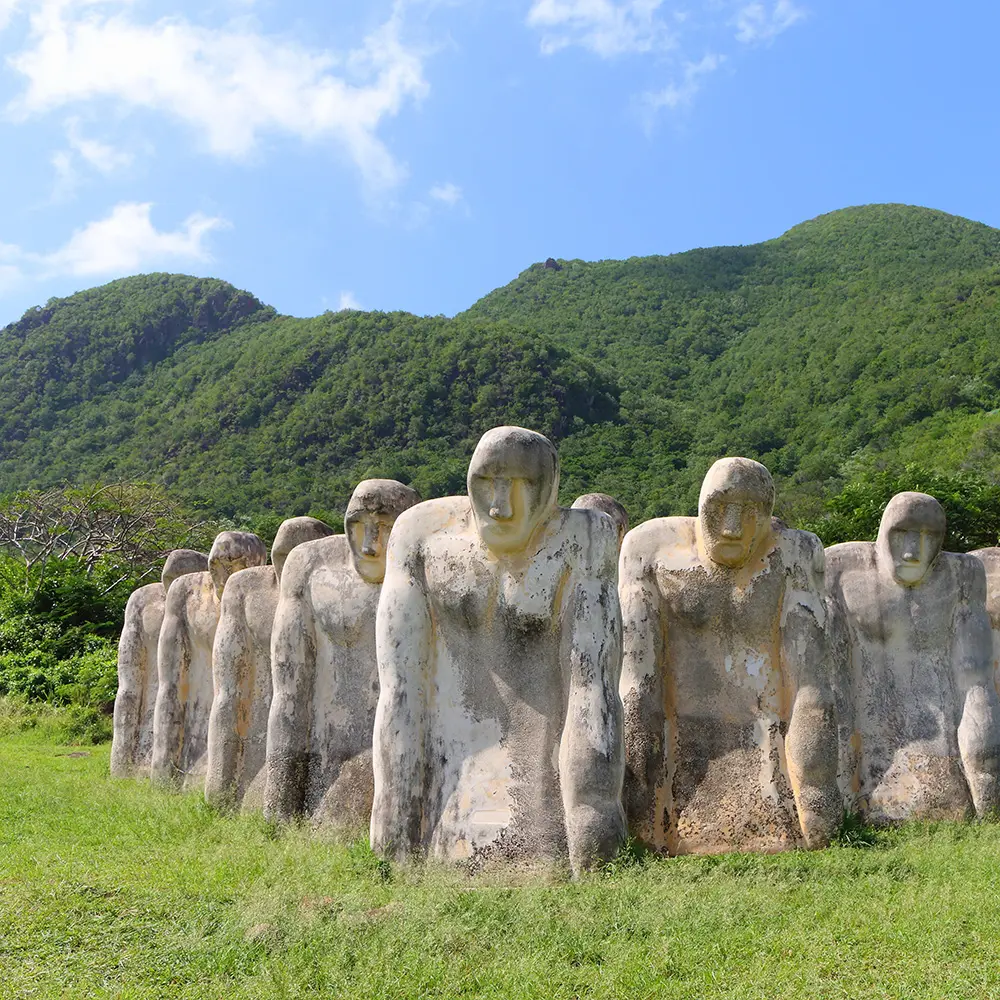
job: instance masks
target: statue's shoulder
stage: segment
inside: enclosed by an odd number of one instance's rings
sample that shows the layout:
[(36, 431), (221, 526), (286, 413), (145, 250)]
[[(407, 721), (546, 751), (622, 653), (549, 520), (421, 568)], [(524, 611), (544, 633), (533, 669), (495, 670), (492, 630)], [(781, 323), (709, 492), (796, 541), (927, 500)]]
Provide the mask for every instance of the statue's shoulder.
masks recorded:
[(977, 559), (984, 566), (987, 576), (990, 577), (1000, 573), (1000, 547), (987, 547), (970, 552), (968, 555)]
[(941, 552), (937, 560), (955, 581), (958, 587), (961, 600), (985, 603), (987, 592), (987, 571), (983, 560), (972, 553), (961, 553)]
[(825, 551), (821, 540), (812, 532), (788, 527), (777, 521), (774, 530), (786, 566), (801, 565), (807, 567), (810, 572), (822, 576), (826, 564)]
[(630, 530), (626, 535), (622, 546), (621, 563), (623, 573), (640, 574), (648, 570), (674, 571), (689, 568), (693, 561), (697, 562), (697, 545), (695, 527), (698, 520), (693, 517), (674, 516), (650, 519)]
[(178, 612), (185, 608), (192, 599), (201, 599), (206, 590), (214, 590), (214, 585), (210, 572), (205, 571), (194, 573), (184, 574), (173, 581), (166, 595), (166, 613)]
[(461, 532), (468, 528), (471, 522), (471, 505), (468, 497), (444, 497), (421, 502), (406, 510), (395, 520), (390, 538), (390, 545), (396, 548), (432, 544), (441, 539)]
[(826, 572), (828, 580), (839, 578), (845, 574), (856, 571), (875, 571), (876, 567), (875, 544), (871, 542), (847, 542), (833, 545), (825, 549)]
[(139, 587), (130, 595), (126, 607), (127, 612), (139, 613), (158, 604), (162, 605), (165, 600), (166, 592), (162, 584), (158, 582)]
[(223, 599), (224, 604), (228, 595), (232, 595), (230, 599), (239, 599), (263, 589), (273, 588), (275, 581), (274, 567), (270, 565), (243, 568), (234, 573), (227, 579), (224, 590)]
[(350, 565), (350, 550), (346, 535), (336, 534), (325, 537), (310, 540), (297, 545), (288, 553), (282, 571), (280, 591), (283, 595), (302, 590), (317, 571), (325, 568), (336, 569)]

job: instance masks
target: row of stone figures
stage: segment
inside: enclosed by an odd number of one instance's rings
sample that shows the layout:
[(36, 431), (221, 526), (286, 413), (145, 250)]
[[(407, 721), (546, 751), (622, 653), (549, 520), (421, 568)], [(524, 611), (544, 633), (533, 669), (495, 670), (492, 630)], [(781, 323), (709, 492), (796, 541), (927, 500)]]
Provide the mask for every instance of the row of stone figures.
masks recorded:
[(131, 595), (121, 640), (112, 765), (114, 775), (146, 773), (162, 783), (202, 784), (209, 801), (260, 809), (269, 817), (349, 825), (369, 821), (372, 847), (392, 856), (531, 861), (567, 857), (576, 871), (614, 855), (628, 829), (651, 847), (671, 853), (775, 850), (826, 845), (847, 809), (873, 822), (989, 815), (1000, 806), (1000, 715), (986, 586), (1000, 604), (1000, 548), (964, 555), (941, 552), (946, 520), (938, 501), (921, 493), (898, 494), (886, 508), (877, 540), (824, 547), (816, 536), (773, 519), (774, 486), (766, 467), (745, 458), (723, 458), (705, 476), (697, 517), (658, 517), (627, 532), (627, 514), (610, 496), (587, 494), (568, 509), (558, 507), (559, 459), (549, 439), (523, 428), (499, 427), (482, 436), (468, 469), (468, 496), (425, 501), (399, 482), (373, 479), (359, 484), (346, 511), (344, 536), (311, 517), (282, 523), (267, 567), (265, 547), (255, 535), (225, 531), (207, 556), (180, 550), (167, 558), (162, 580)]

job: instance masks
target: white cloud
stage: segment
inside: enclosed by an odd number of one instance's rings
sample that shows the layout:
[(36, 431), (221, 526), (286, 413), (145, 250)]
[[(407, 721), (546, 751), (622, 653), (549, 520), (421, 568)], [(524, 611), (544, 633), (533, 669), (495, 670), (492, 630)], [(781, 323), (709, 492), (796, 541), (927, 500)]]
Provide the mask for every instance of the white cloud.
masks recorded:
[(542, 31), (541, 47), (544, 54), (551, 54), (571, 45), (579, 45), (603, 57), (608, 58), (628, 53), (641, 53), (673, 47), (676, 43), (675, 37), (665, 20), (656, 15), (664, 0), (534, 0), (527, 17), (527, 25)]
[(777, 0), (772, 6), (762, 2), (752, 2), (743, 7), (738, 13), (734, 22), (737, 30), (736, 37), (738, 41), (745, 43), (768, 42), (806, 16), (806, 10), (795, 5), (791, 0)]
[(340, 294), (339, 298), (338, 311), (355, 310), (361, 310), (362, 306), (351, 291), (343, 290)]
[(77, 230), (61, 248), (48, 254), (29, 251), (15, 245), (0, 243), (0, 293), (28, 281), (63, 276), (114, 276), (181, 261), (207, 262), (212, 259), (205, 240), (209, 233), (226, 225), (224, 220), (199, 213), (191, 214), (176, 231), (158, 231), (151, 222), (151, 203), (119, 203), (106, 218), (95, 221)]
[(709, 53), (696, 63), (688, 62), (684, 66), (680, 82), (673, 82), (661, 90), (643, 94), (641, 100), (645, 112), (650, 115), (664, 108), (673, 110), (690, 105), (700, 89), (702, 78), (716, 70), (726, 60), (723, 54)]
[(31, 19), (31, 37), (27, 48), (9, 58), (9, 65), (26, 79), (25, 91), (7, 107), (16, 121), (87, 101), (110, 100), (125, 108), (160, 112), (190, 126), (202, 136), (212, 154), (236, 159), (249, 155), (264, 134), (284, 133), (306, 141), (332, 140), (344, 150), (370, 185), (385, 187), (398, 183), (406, 173), (377, 135), (383, 119), (397, 114), (407, 101), (417, 101), (427, 94), (421, 54), (405, 46), (401, 39), (401, 0), (388, 20), (343, 58), (326, 51), (312, 51), (285, 39), (258, 33), (237, 22), (224, 29), (204, 29), (177, 15), (145, 25), (133, 19), (126, 0), (41, 0)]
[(0, 0), (0, 32), (4, 29), (19, 6), (21, 0)]
[(461, 188), (454, 183), (448, 182), (448, 183), (433, 185), (429, 191), (430, 198), (443, 203), (451, 207), (458, 205), (463, 200), (463, 193)]
[(131, 165), (133, 158), (132, 154), (117, 149), (96, 139), (85, 138), (81, 133), (78, 119), (70, 119), (67, 123), (67, 136), (70, 148), (80, 156), (83, 160), (103, 174), (108, 174)]
[(177, 259), (204, 262), (212, 260), (204, 241), (207, 234), (226, 225), (223, 219), (198, 213), (191, 214), (177, 231), (167, 232), (158, 231), (151, 222), (152, 203), (121, 203), (115, 207), (107, 218), (91, 223), (75, 232), (61, 249), (43, 258), (44, 263), (56, 274), (89, 275), (133, 272), (152, 262), (163, 262)]

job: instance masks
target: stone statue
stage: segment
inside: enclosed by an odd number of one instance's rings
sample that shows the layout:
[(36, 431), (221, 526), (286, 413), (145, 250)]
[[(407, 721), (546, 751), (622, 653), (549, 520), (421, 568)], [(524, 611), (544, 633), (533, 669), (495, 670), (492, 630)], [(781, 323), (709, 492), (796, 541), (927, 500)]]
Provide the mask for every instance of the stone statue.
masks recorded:
[(620, 797), (623, 768), (622, 719), (617, 690), (621, 651), (621, 623), (616, 587), (616, 532), (610, 518), (591, 510), (568, 510), (557, 507), (559, 468), (555, 447), (540, 434), (517, 427), (498, 427), (481, 437), (468, 470), (468, 496), (429, 500), (402, 515), (393, 532), (376, 625), (380, 690), (374, 733), (375, 796), (371, 822), (371, 847), (392, 856), (430, 855), (441, 859), (469, 859), (475, 865), (506, 861), (532, 863), (567, 857), (576, 872), (614, 855), (625, 833)]
[(375, 652), (375, 613), (385, 568), (386, 545), (397, 516), (420, 500), (415, 491), (394, 480), (364, 480), (355, 488), (345, 515), (345, 534), (303, 543), (288, 558), (282, 577), (271, 643), (273, 698), (268, 722), (264, 814), (275, 821), (301, 816), (343, 827), (365, 826), (369, 821), (372, 793), (371, 741), (379, 685)]
[(986, 574), (986, 607), (992, 630), (992, 669), (995, 687), (1000, 691), (1000, 547), (988, 547), (968, 553), (976, 558), (983, 564)]
[(284, 521), (277, 531), (271, 551), (272, 566), (254, 566), (232, 574), (225, 585), (213, 650), (214, 699), (209, 721), (205, 799), (219, 806), (262, 807), (263, 801), (264, 767), (268, 716), (272, 694), (270, 646), (272, 626), (278, 602), (279, 582), (289, 552), (301, 543), (333, 535), (333, 529), (313, 517), (297, 517)]
[(208, 556), (192, 550), (180, 549), (169, 554), (162, 571), (161, 581), (138, 588), (130, 597), (126, 606), (118, 653), (118, 685), (113, 718), (113, 738), (110, 761), (111, 774), (117, 778), (149, 774), (152, 748), (153, 718), (158, 683), (157, 662), (157, 645), (164, 612), (166, 594), (173, 579), (187, 573), (206, 571), (208, 564)]
[(789, 529), (772, 517), (774, 486), (767, 468), (743, 457), (716, 461), (703, 481), (697, 517), (663, 517), (642, 523), (626, 536), (620, 559), (620, 589), (624, 626), (624, 653), (621, 690), (625, 710), (626, 772), (624, 802), (632, 832), (652, 847), (675, 854), (744, 851), (772, 852), (795, 847), (826, 846), (842, 815), (837, 780), (837, 727), (829, 669), (823, 584), (824, 554), (820, 540), (811, 533)]
[(157, 649), (159, 683), (154, 714), (151, 777), (159, 784), (193, 786), (203, 781), (208, 725), (213, 697), (212, 651), (220, 612), (221, 597), (228, 578), (234, 573), (251, 566), (261, 566), (266, 562), (267, 552), (263, 543), (255, 534), (226, 531), (216, 537), (209, 555), (209, 571), (188, 574), (174, 581), (167, 593), (164, 616)]
[(945, 514), (937, 500), (923, 493), (905, 492), (894, 497), (883, 512), (877, 542), (846, 542), (826, 549), (830, 595), (845, 615), (849, 638), (849, 662), (839, 667), (852, 713), (848, 761), (849, 807), (871, 823), (889, 823), (912, 818), (951, 819), (993, 813), (1000, 804), (1000, 708), (993, 682), (990, 626), (985, 607), (986, 578), (982, 563), (973, 556), (941, 552), (946, 530)]
[(600, 511), (610, 517), (616, 528), (618, 539), (618, 550), (620, 551), (625, 536), (629, 529), (629, 518), (624, 506), (611, 496), (603, 493), (590, 493), (579, 496), (573, 503), (571, 509), (588, 509)]

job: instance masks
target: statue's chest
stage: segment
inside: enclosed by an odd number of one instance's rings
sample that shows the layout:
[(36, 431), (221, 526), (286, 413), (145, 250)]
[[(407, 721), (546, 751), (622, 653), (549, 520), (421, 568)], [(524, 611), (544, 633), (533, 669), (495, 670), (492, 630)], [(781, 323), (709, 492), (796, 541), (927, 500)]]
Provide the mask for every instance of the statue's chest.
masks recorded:
[(784, 592), (784, 578), (781, 572), (769, 568), (742, 585), (726, 575), (707, 572), (701, 567), (689, 570), (662, 570), (657, 573), (657, 581), (670, 627), (671, 622), (680, 627), (696, 630), (709, 629), (720, 634), (770, 634), (780, 615)]
[(529, 634), (540, 631), (549, 631), (563, 595), (564, 581), (567, 575), (565, 568), (554, 561), (539, 559), (513, 570), (477, 555), (460, 563), (454, 560), (450, 565), (442, 561), (428, 568), (427, 576), (428, 588), (435, 613), (445, 622), (461, 629), (494, 632), (498, 630), (518, 634)]
[(374, 633), (375, 619), (380, 587), (366, 582), (356, 574), (343, 571), (323, 569), (317, 572), (311, 581), (310, 592), (313, 613), (317, 628), (332, 642), (351, 645), (368, 632)]

